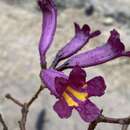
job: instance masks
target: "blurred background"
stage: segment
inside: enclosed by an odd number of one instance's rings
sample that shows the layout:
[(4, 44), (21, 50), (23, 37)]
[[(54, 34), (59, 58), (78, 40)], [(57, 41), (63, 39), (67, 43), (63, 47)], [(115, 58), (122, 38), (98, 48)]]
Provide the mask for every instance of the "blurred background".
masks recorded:
[[(11, 93), (13, 96), (22, 101), (27, 101), (33, 95), (40, 85), (39, 72), (40, 71), (38, 49), (38, 42), (40, 37), (41, 29), (41, 13), (36, 3), (36, 0), (0, 0), (0, 111), (4, 116), (4, 118), (8, 125), (10, 130), (19, 130), (17, 121), (21, 118), (20, 108), (14, 104), (10, 101), (6, 100), (4, 96), (7, 93)], [(67, 42), (71, 39), (74, 34), (74, 29), (73, 22), (77, 22), (81, 25), (85, 24), (89, 24), (93, 30), (99, 29), (103, 32), (99, 37), (92, 39), (88, 45), (84, 47), (83, 51), (91, 49), (101, 45), (108, 39), (110, 30), (114, 28), (120, 32), (121, 38), (125, 45), (127, 50), (130, 50), (130, 0), (56, 0), (59, 9), (58, 16), (58, 26), (55, 38), (54, 43), (51, 47), (48, 53), (48, 60), (49, 64), (60, 47), (61, 48)], [(114, 117), (124, 117), (130, 115), (130, 59), (126, 58), (120, 58), (108, 63), (98, 66), (86, 69), (88, 75), (88, 79), (99, 75), (104, 76), (107, 86), (106, 94), (100, 98), (94, 98), (92, 99), (98, 106), (104, 110), (104, 115)], [(27, 130), (58, 130), (56, 129), (64, 130), (86, 130), (88, 125), (87, 123), (83, 122), (77, 112), (73, 111), (72, 117), (68, 119), (61, 120), (54, 111), (52, 107), (56, 100), (53, 96), (51, 96), (48, 90), (44, 90), (39, 97), (31, 107), (27, 122)], [(103, 124), (99, 124), (96, 130), (120, 130), (120, 125)], [(0, 130), (2, 130), (2, 128), (0, 124)]]

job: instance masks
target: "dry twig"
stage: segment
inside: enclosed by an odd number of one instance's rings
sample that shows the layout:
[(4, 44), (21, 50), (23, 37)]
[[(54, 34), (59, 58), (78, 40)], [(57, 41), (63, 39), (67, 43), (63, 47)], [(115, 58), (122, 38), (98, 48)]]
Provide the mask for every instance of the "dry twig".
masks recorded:
[(127, 130), (128, 126), (130, 123), (130, 117), (124, 118), (112, 118), (106, 117), (102, 115), (99, 117), (94, 121), (89, 124), (88, 130), (94, 130), (98, 124), (99, 123), (108, 123), (119, 124), (123, 125), (122, 130)]
[[(16, 99), (14, 98), (9, 94), (6, 95), (6, 98), (9, 99), (22, 108), (21, 111), (22, 116), (20, 121), (18, 121), (20, 129), (21, 130), (26, 130), (26, 125), (27, 117), (29, 110), (29, 108), (32, 104), (38, 97), (38, 96), (45, 87), (43, 87), (42, 84), (38, 90), (30, 100), (26, 103), (22, 103)], [(6, 128), (5, 130), (7, 130)]]
[(0, 114), (0, 121), (3, 127), (3, 130), (8, 130), (8, 128), (2, 116), (2, 114)]

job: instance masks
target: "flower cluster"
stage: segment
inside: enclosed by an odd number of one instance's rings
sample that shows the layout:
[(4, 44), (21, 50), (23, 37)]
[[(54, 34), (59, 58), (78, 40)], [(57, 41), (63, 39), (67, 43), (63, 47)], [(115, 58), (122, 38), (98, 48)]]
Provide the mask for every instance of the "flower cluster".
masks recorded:
[[(41, 71), (40, 76), (42, 81), (50, 91), (52, 95), (54, 95), (58, 100), (54, 105), (54, 109), (58, 115), (62, 118), (66, 118), (70, 117), (73, 109), (76, 109), (79, 113), (82, 119), (87, 122), (91, 122), (95, 120), (101, 114), (101, 110), (97, 106), (91, 102), (89, 98), (93, 96), (99, 96), (99, 97), (103, 95), (106, 88), (105, 82), (102, 76), (98, 76), (86, 82), (86, 72), (81, 68), (88, 67), (98, 65), (104, 63), (122, 56), (130, 57), (130, 51), (125, 51), (125, 45), (121, 42), (119, 34), (114, 28), (110, 33), (108, 40), (101, 46), (86, 52), (76, 55), (74, 55), (90, 41), (93, 38), (100, 35), (100, 31), (98, 30), (92, 32), (90, 27), (86, 24), (81, 27), (76, 23), (74, 23), (75, 30), (75, 34), (69, 42), (62, 48), (58, 52), (53, 62), (52, 63), (51, 67), (47, 68), (46, 55), (47, 51), (52, 43), (55, 34), (57, 23), (57, 9), (54, 0), (38, 0), (38, 3), (43, 15), (42, 30), (41, 38), (39, 43), (40, 63), (43, 68)], [(71, 72), (70, 72), (69, 76), (65, 75), (66, 74), (62, 71), (68, 68), (72, 68)], [(58, 65), (60, 61), (65, 59), (69, 59), (66, 62), (59, 66)]]

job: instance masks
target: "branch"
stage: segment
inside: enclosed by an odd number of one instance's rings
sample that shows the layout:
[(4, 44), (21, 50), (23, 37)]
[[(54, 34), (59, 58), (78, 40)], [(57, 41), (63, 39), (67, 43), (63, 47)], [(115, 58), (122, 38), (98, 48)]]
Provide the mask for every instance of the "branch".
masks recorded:
[(40, 93), (45, 87), (44, 88), (41, 84), (40, 87), (38, 90), (30, 100), (27, 104), (28, 109), (32, 104), (38, 97), (38, 96)]
[[(18, 121), (20, 129), (21, 130), (26, 130), (26, 126), (25, 128), (26, 124), (27, 117), (29, 110), (29, 109), (32, 104), (38, 97), (41, 92), (45, 87), (44, 88), (41, 84), (40, 87), (30, 100), (26, 103), (22, 103), (16, 99), (14, 98), (9, 94), (6, 95), (6, 98), (9, 99), (14, 102), (14, 103), (22, 108), (21, 111), (22, 116), (20, 121)], [(5, 130), (7, 130), (6, 128)]]
[(11, 96), (10, 94), (6, 94), (5, 97), (13, 102), (19, 106), (22, 107), (25, 105), (23, 104), (19, 101)]
[(26, 124), (27, 116), (28, 112), (28, 108), (26, 103), (25, 103), (21, 110), (22, 116), (21, 120), (19, 121), (18, 121), (20, 129), (21, 130), (26, 130), (26, 126), (25, 128)]
[(3, 127), (3, 130), (8, 130), (8, 128), (4, 120), (3, 119), (2, 114), (0, 114), (0, 121)]
[[(127, 130), (128, 126), (130, 123), (130, 117), (124, 118), (112, 118), (106, 117), (102, 115), (99, 117), (94, 121), (89, 124), (88, 130), (94, 130), (98, 124), (99, 123), (108, 123), (119, 124), (123, 125), (122, 130), (126, 130)], [(125, 129), (124, 128), (125, 125)]]
[(90, 123), (88, 129), (89, 130), (94, 130), (96, 127), (98, 123), (97, 121), (94, 121)]

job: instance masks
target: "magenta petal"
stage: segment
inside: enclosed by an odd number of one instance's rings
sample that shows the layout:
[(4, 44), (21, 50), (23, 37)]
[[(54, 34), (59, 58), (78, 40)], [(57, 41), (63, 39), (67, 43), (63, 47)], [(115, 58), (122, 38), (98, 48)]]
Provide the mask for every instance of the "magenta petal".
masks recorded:
[(95, 120), (97, 118), (98, 118), (99, 115), (100, 117), (101, 111), (99, 108), (98, 109), (96, 105), (91, 102), (92, 101), (87, 100), (87, 101), (82, 104), (81, 104), (76, 108), (80, 115), (82, 119), (86, 122), (91, 122)]
[(59, 97), (60, 96), (56, 90), (55, 78), (57, 77), (67, 79), (67, 77), (68, 76), (64, 75), (64, 73), (57, 71), (53, 69), (49, 69), (45, 70), (42, 70), (40, 76), (42, 81), (51, 92), (51, 94), (56, 95), (54, 96)]
[(69, 42), (58, 52), (57, 57), (60, 61), (61, 60), (67, 58), (71, 56), (81, 49), (89, 40), (91, 38), (99, 35), (100, 33), (101, 32), (97, 31), (90, 33), (91, 30), (89, 26), (85, 24), (81, 29), (80, 27), (77, 23), (73, 24), (75, 25), (75, 35), (70, 42)]
[(62, 70), (66, 68), (70, 68), (73, 67), (78, 64), (79, 66), (84, 67), (88, 67), (93, 66), (107, 62), (111, 60), (119, 57), (124, 56), (130, 57), (130, 52), (125, 52), (125, 48), (123, 43), (120, 41), (120, 37), (119, 33), (115, 30), (111, 31), (111, 34), (106, 44), (105, 44), (100, 47), (98, 47), (87, 52), (79, 54), (79, 55), (73, 57), (67, 61), (61, 66), (57, 69)]
[(71, 85), (77, 87), (75, 88), (79, 88), (83, 86), (86, 80), (86, 73), (80, 66), (76, 65), (70, 73), (69, 77), (69, 81)]
[(86, 90), (89, 96), (102, 96), (104, 94), (106, 87), (104, 80), (101, 76), (97, 76), (99, 77), (96, 77), (88, 81), (87, 84)]
[(41, 61), (41, 63), (45, 63), (45, 56), (47, 51), (51, 44), (53, 40), (54, 35), (56, 30), (57, 20), (57, 11), (54, 0), (38, 0), (38, 3), (42, 11), (43, 17), (42, 28), (42, 32), (39, 44), (39, 49)]
[(67, 118), (71, 116), (72, 111), (72, 107), (69, 107), (65, 101), (63, 100), (65, 99), (59, 99), (61, 100), (57, 101), (53, 107), (56, 112), (59, 116), (61, 118)]
[(56, 76), (55, 81), (56, 91), (61, 97), (63, 93), (68, 85), (68, 80), (64, 78), (60, 77), (61, 78), (57, 77)]

